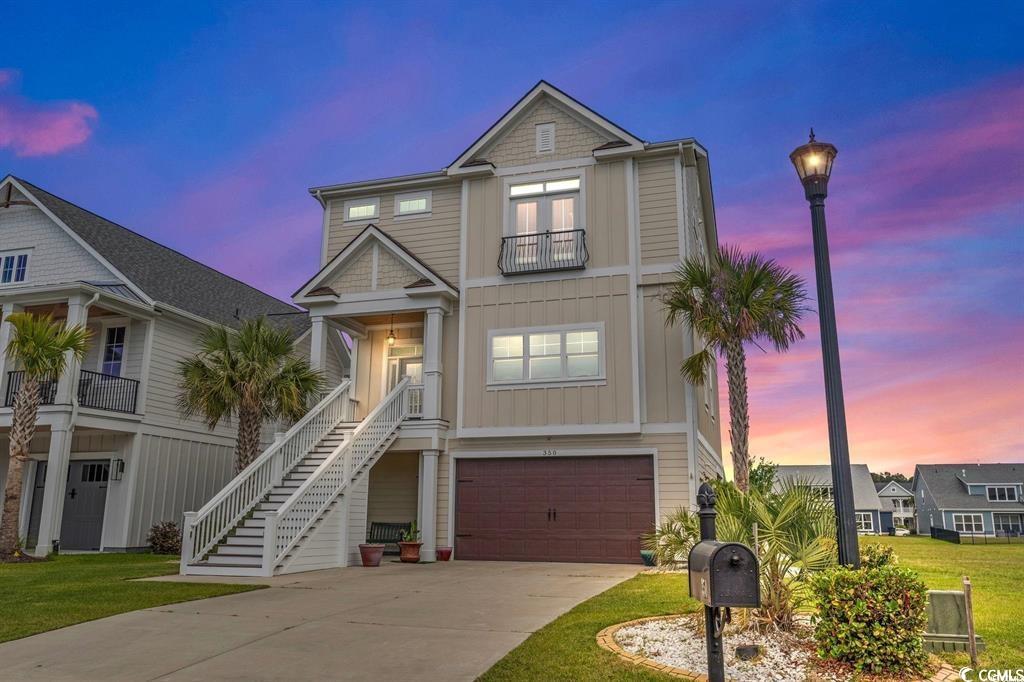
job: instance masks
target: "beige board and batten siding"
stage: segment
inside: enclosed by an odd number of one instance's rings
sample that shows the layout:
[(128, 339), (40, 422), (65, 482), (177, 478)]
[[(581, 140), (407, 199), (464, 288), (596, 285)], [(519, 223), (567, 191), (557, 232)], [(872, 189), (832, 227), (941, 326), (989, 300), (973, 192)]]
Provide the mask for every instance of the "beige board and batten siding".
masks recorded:
[[(471, 288), (465, 291), (466, 339), (464, 354), (463, 428), (526, 427), (543, 427), (567, 425), (632, 423), (639, 417), (633, 413), (633, 348), (630, 317), (630, 283), (627, 275), (616, 275), (512, 284)], [(605, 384), (535, 388), (525, 385), (489, 389), (487, 382), (489, 332), (495, 330), (578, 324), (604, 323)]]
[[(0, 252), (30, 250), (27, 278), (20, 286), (37, 286), (86, 281), (110, 281), (116, 279), (113, 274), (72, 237), (35, 206), (14, 205), (0, 212)], [(25, 196), (14, 190), (11, 197), (13, 201), (27, 201)]]
[(395, 523), (408, 523), (417, 520), (419, 475), (419, 453), (387, 451), (370, 470), (369, 485), (373, 492), (368, 501), (367, 520), (368, 525), (374, 522)]
[(678, 226), (676, 156), (639, 161), (637, 165), (640, 245), (641, 261), (643, 265), (659, 263), (675, 263), (679, 261), (679, 231)]
[[(439, 274), (450, 282), (457, 283), (459, 271), (459, 249), (461, 181), (448, 181), (421, 190), (431, 192), (431, 210), (429, 214), (394, 217), (394, 196), (416, 190), (405, 189), (383, 192), (370, 190), (364, 194), (330, 199), (328, 206), (328, 231), (326, 261), (333, 258), (370, 223), (375, 224)], [(380, 215), (376, 219), (351, 222), (344, 221), (344, 205), (349, 199), (380, 197)]]
[(684, 360), (683, 339), (684, 333), (680, 327), (666, 325), (664, 306), (661, 299), (662, 289), (657, 287), (643, 287), (641, 319), (644, 354), (643, 358), (645, 423), (679, 423), (687, 421), (685, 382), (679, 371)]
[[(498, 167), (518, 166), (548, 161), (557, 161), (591, 156), (594, 149), (612, 140), (610, 136), (585, 124), (576, 116), (545, 94), (522, 115), (518, 123), (477, 154), (477, 158), (485, 159)], [(555, 124), (554, 151), (537, 154), (537, 126), (543, 124)]]
[[(583, 182), (582, 194), (585, 201), (584, 215), (576, 221), (586, 232), (586, 242), (590, 257), (587, 265), (589, 269), (629, 265), (629, 243), (627, 187), (627, 167), (625, 162), (615, 161), (565, 169), (564, 173), (555, 173), (560, 177), (582, 176)], [(530, 182), (530, 174), (511, 178), (493, 178), (475, 179), (468, 182), (467, 213), (466, 275), (468, 279), (497, 276), (501, 274), (497, 264), (509, 210), (508, 198), (504, 195), (506, 182)]]

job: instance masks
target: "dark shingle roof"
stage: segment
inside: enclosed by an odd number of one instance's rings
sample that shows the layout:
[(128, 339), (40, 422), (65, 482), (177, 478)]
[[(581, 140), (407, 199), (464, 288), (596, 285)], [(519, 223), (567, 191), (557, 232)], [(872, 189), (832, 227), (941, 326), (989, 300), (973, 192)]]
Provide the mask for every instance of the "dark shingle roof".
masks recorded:
[(1024, 483), (1024, 463), (993, 463), (989, 464), (936, 464), (918, 465), (915, 475), (915, 490), (924, 485), (935, 501), (939, 508), (958, 509), (989, 509), (1018, 512), (1024, 501), (1012, 502), (989, 502), (986, 495), (969, 495), (965, 483), (986, 484), (992, 483), (1019, 484)]
[(197, 261), (56, 196), (22, 179), (17, 179), (32, 195), (90, 246), (153, 300), (228, 326), (238, 326), (239, 320), (264, 315), (306, 314), (294, 307)]
[[(776, 482), (787, 480), (811, 485), (832, 486), (831, 465), (779, 465), (776, 471)], [(851, 470), (854, 498), (854, 506), (856, 510), (878, 510), (882, 508), (869, 471), (866, 464), (851, 464)]]

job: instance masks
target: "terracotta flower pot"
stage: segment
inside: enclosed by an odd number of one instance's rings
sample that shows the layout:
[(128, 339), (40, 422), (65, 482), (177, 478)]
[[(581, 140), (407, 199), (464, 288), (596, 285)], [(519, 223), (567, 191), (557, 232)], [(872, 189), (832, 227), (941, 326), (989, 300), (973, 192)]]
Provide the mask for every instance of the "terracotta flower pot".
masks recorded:
[(436, 551), (436, 557), (437, 561), (449, 561), (451, 557), (453, 549), (452, 547), (438, 547)]
[(377, 567), (380, 565), (385, 547), (383, 544), (360, 544), (359, 547), (363, 567)]
[(421, 542), (403, 542), (398, 542), (400, 549), (400, 561), (408, 563), (416, 563), (420, 561), (420, 548), (423, 543)]

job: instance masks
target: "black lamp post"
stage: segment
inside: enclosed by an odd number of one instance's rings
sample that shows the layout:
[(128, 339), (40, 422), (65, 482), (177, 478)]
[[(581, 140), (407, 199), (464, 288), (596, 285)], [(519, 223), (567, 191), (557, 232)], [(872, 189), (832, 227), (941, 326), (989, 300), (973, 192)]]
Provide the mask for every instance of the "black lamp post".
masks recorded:
[(796, 148), (790, 156), (803, 186), (810, 205), (815, 263), (821, 339), (823, 358), (833, 491), (837, 526), (838, 556), (841, 565), (859, 567), (859, 552), (853, 498), (852, 481), (837, 335), (824, 206), (829, 176), (838, 150), (832, 144), (817, 142), (811, 129), (809, 143)]

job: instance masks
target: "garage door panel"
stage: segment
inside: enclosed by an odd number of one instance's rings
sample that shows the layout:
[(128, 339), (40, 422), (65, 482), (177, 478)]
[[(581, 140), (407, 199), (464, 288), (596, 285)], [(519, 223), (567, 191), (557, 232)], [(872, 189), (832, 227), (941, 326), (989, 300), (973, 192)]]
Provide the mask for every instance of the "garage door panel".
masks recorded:
[(654, 520), (653, 460), (650, 456), (604, 456), (598, 457), (495, 459), (461, 459), (457, 461), (456, 522), (456, 556), (462, 559), (552, 561), (639, 562), (640, 536), (652, 528)]

